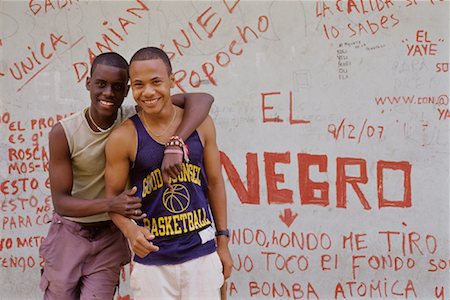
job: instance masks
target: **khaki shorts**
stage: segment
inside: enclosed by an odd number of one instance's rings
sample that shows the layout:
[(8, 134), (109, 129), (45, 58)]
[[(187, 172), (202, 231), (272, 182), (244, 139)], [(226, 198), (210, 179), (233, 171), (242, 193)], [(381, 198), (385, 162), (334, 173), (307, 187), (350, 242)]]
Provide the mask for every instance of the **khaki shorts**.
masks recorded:
[(224, 281), (222, 270), (222, 264), (216, 251), (213, 253), (181, 264), (173, 265), (167, 265), (157, 266), (134, 263), (130, 279), (130, 285), (133, 292), (133, 300), (170, 299), (184, 300), (193, 299), (198, 300), (202, 299), (209, 300), (220, 299), (220, 289)]
[(44, 293), (44, 299), (62, 300), (67, 299), (112, 299), (119, 281), (120, 270), (122, 266), (130, 261), (130, 252), (127, 240), (113, 223), (109, 221), (88, 225), (83, 225), (68, 220), (54, 213), (48, 234), (40, 248), (40, 255), (45, 259), (45, 263), (40, 285), (41, 289)]

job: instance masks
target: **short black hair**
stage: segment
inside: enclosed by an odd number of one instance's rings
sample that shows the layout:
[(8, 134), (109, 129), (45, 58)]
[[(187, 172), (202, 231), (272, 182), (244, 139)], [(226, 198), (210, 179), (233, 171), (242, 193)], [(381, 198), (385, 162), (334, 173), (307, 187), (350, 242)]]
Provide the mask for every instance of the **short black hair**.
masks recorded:
[(133, 61), (152, 60), (157, 59), (161, 59), (166, 66), (168, 71), (168, 75), (172, 74), (172, 66), (170, 60), (168, 56), (162, 49), (155, 47), (144, 47), (139, 50), (134, 54), (130, 60), (130, 66)]
[(93, 73), (94, 72), (97, 65), (100, 64), (117, 67), (126, 70), (128, 75), (128, 67), (129, 67), (127, 62), (126, 59), (119, 54), (115, 52), (104, 52), (106, 53), (102, 53), (95, 57), (94, 61), (92, 63), (90, 74), (91, 77)]

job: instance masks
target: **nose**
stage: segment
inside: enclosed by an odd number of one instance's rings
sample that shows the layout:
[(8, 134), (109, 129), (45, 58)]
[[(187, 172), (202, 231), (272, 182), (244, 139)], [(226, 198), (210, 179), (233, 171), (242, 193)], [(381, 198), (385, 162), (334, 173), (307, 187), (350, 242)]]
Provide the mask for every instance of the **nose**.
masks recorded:
[(108, 97), (112, 97), (114, 94), (113, 89), (111, 85), (106, 85), (106, 86), (103, 90), (103, 94)]
[(145, 97), (149, 97), (153, 96), (154, 92), (155, 92), (154, 88), (150, 85), (146, 85), (145, 89), (144, 90), (143, 94)]

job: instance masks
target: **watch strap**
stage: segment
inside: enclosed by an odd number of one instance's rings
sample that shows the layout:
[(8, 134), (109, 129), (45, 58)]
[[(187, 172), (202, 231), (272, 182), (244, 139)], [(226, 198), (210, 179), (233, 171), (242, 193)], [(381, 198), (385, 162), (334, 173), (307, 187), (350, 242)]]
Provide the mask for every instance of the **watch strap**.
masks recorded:
[(229, 237), (230, 235), (229, 229), (224, 229), (226, 230), (217, 230), (215, 234), (215, 236), (224, 236)]

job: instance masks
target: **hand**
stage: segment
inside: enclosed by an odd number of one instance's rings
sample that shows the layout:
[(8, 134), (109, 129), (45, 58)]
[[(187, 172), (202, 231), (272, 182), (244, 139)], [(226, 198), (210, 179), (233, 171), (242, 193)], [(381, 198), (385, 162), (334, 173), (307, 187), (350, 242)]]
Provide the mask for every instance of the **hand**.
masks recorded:
[(222, 236), (218, 236), (217, 239), (217, 252), (219, 256), (222, 263), (223, 268), (223, 272), (224, 278), (225, 280), (229, 278), (231, 274), (233, 263), (231, 255), (228, 246), (228, 237)]
[(127, 230), (127, 238), (129, 239), (130, 243), (132, 249), (135, 254), (142, 258), (146, 256), (151, 252), (158, 251), (159, 247), (150, 242), (152, 240), (156, 237), (150, 233), (150, 232), (147, 228), (139, 226), (133, 222), (130, 226), (133, 226)]
[(142, 214), (141, 208), (142, 204), (140, 199), (134, 196), (138, 188), (134, 187), (131, 189), (123, 192), (117, 196), (112, 198), (110, 212), (114, 212), (122, 215), (129, 218), (136, 220), (146, 217), (146, 214)]
[(182, 169), (182, 162), (183, 154), (181, 153), (165, 153), (164, 156), (161, 167), (163, 183), (169, 187), (170, 188), (172, 188), (170, 181), (170, 178), (176, 178), (180, 173)]

